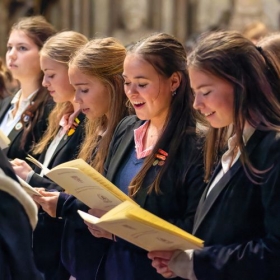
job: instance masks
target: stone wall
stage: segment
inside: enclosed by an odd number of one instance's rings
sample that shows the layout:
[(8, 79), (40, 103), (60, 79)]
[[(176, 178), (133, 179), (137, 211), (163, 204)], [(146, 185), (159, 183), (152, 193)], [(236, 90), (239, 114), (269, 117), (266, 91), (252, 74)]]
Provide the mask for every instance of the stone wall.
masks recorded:
[(246, 23), (255, 20), (260, 20), (266, 23), (269, 28), (274, 31), (279, 29), (280, 7), (280, 0), (169, 0), (0, 0), (0, 17), (1, 21), (0, 30), (0, 56), (5, 55), (8, 32), (11, 25), (17, 18), (21, 16), (41, 13), (60, 30), (73, 30), (81, 32), (90, 38), (105, 36), (117, 36), (125, 45), (145, 35), (155, 31), (161, 31), (171, 33), (184, 43), (191, 34), (201, 32), (210, 28), (220, 27), (240, 30)]
[[(5, 19), (10, 17), (14, 20), (20, 16), (31, 12), (41, 13), (59, 30), (73, 30), (81, 32), (91, 38), (105, 36), (117, 36), (125, 45), (151, 32), (162, 31), (170, 33), (174, 35), (184, 42), (190, 33), (191, 20), (190, 13), (192, 4), (190, 0), (39, 0), (21, 0), (23, 5), (17, 8), (13, 15), (8, 14), (8, 6), (14, 1), (4, 0), (0, 0), (0, 11), (4, 11), (5, 15), (1, 15), (1, 19)], [(1, 20), (7, 24), (1, 24), (0, 35), (6, 40), (1, 40), (0, 45), (0, 56), (4, 55), (7, 35), (7, 33), (12, 22), (7, 20)], [(3, 2), (7, 2), (4, 6)]]

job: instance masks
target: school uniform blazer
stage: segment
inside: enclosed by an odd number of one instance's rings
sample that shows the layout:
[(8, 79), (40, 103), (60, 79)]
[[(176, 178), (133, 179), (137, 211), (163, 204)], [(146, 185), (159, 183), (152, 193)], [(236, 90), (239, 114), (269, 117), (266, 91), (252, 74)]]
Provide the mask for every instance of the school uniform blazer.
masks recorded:
[[(32, 230), (36, 223), (36, 207), (29, 197), (24, 191), (20, 189), (20, 185), (9, 178), (1, 172), (0, 175), (0, 232), (0, 279), (7, 280), (43, 280), (43, 277), (36, 268), (33, 256), (32, 247)], [(3, 160), (1, 157), (1, 164)]]
[(13, 169), (5, 154), (3, 152), (1, 148), (0, 149), (0, 167), (7, 176), (11, 178), (17, 182), (19, 182)]
[[(161, 166), (152, 166), (146, 175), (142, 185), (135, 197), (135, 201), (143, 208), (156, 215), (189, 232), (192, 230), (194, 216), (197, 205), (205, 186), (203, 182), (203, 168), (201, 151), (197, 149), (196, 140), (195, 136), (183, 134), (177, 150), (177, 161), (173, 163), (163, 175), (160, 186), (161, 194), (156, 194), (154, 191), (147, 195), (147, 189), (155, 179)], [(102, 272), (109, 270), (115, 275), (115, 279), (140, 279), (163, 279), (151, 265), (151, 261), (147, 257), (146, 251), (127, 242), (121, 239), (117, 238), (117, 242), (112, 242), (108, 252), (105, 264), (105, 270), (98, 273), (98, 279), (106, 279), (111, 276), (102, 277)], [(144, 122), (137, 119), (136, 116), (129, 116), (120, 123), (115, 133), (110, 146), (108, 158), (105, 164), (105, 174), (108, 179), (114, 183), (118, 168), (127, 160), (135, 146), (134, 139), (134, 129), (138, 128)], [(122, 261), (128, 254), (130, 255), (130, 261)], [(192, 151), (196, 156), (191, 158)], [(167, 149), (165, 146), (161, 148)]]
[(252, 178), (256, 183), (249, 179), (239, 159), (219, 181), (206, 198), (207, 191), (213, 180), (221, 168), (221, 164), (218, 165), (211, 180), (200, 201), (195, 218), (193, 234), (205, 241), (205, 249), (194, 252), (194, 270), (198, 280), (219, 280), (223, 279), (236, 280), (246, 280), (250, 279), (263, 280), (275, 280), (280, 278), (280, 132), (263, 132), (256, 130), (249, 140), (246, 146), (252, 165), (259, 170), (267, 172), (260, 173), (259, 177), (253, 176)]
[[(11, 159), (18, 158), (24, 160), (27, 155), (32, 147), (34, 143), (32, 135), (29, 134), (26, 140), (26, 145), (25, 143), (24, 149), (20, 149), (20, 144), (21, 138), (23, 134), (23, 128), (18, 130), (14, 127), (8, 136), (11, 141), (10, 146), (4, 150), (5, 154)], [(38, 109), (43, 111), (42, 117), (39, 119), (34, 128), (33, 131), (35, 142), (38, 142), (41, 137), (47, 128), (48, 124), (48, 118), (49, 114), (53, 108), (54, 104), (53, 100), (50, 98), (45, 105)], [(4, 99), (0, 104), (0, 124), (11, 106), (11, 102), (14, 96), (9, 96)], [(37, 155), (33, 157), (38, 157)]]
[[(147, 187), (153, 182), (161, 166), (152, 167), (147, 174), (142, 186), (135, 197), (135, 201), (142, 207), (162, 218), (190, 232), (192, 229), (193, 219), (198, 202), (205, 187), (203, 180), (203, 170), (202, 155), (201, 151), (196, 148), (197, 139), (193, 136), (184, 136), (187, 137), (194, 137), (191, 143), (183, 140), (178, 148), (178, 159), (165, 174), (161, 183), (160, 188), (163, 195), (158, 195), (154, 193), (147, 194)], [(105, 176), (113, 183), (119, 166), (125, 161), (135, 143), (134, 142), (134, 130), (145, 122), (140, 120), (135, 116), (129, 116), (124, 118), (117, 128), (110, 147), (108, 156), (105, 163)], [(189, 156), (192, 150), (196, 153), (195, 161), (191, 161)], [(178, 217), (185, 217), (179, 220)]]
[[(84, 132), (84, 127), (85, 115), (81, 113), (77, 116), (80, 122), (75, 131), (71, 136), (67, 136), (67, 135), (63, 137), (55, 150), (47, 167), (50, 169), (58, 165), (71, 160), (77, 158), (78, 153), (80, 146), (82, 143), (85, 135)], [(29, 184), (34, 187), (42, 187), (49, 190), (54, 190), (62, 191), (63, 189), (59, 186), (54, 183), (49, 179), (47, 177), (43, 177), (39, 175), (41, 171), (40, 167), (35, 167), (34, 170), (35, 172), (31, 178)], [(42, 163), (44, 161), (47, 150), (46, 148), (40, 155), (38, 161)]]
[[(34, 232), (33, 239), (33, 247), (36, 264), (40, 271), (43, 272), (46, 280), (54, 280), (59, 270), (60, 262), (61, 242), (64, 224), (64, 220), (50, 217), (47, 213), (40, 209), (39, 213), (38, 224)], [(84, 127), (85, 115), (81, 113), (78, 117), (80, 122), (74, 133), (70, 136), (62, 138), (60, 142), (52, 156), (50, 163), (47, 167), (50, 169), (62, 163), (72, 160), (77, 157), (80, 145), (83, 141), (84, 137)], [(34, 170), (36, 173), (31, 178), (29, 184), (34, 187), (43, 187), (49, 190), (53, 190), (62, 191), (63, 189), (46, 177), (42, 177), (38, 174), (42, 170), (36, 166)], [(43, 163), (47, 149), (40, 155), (38, 160)]]

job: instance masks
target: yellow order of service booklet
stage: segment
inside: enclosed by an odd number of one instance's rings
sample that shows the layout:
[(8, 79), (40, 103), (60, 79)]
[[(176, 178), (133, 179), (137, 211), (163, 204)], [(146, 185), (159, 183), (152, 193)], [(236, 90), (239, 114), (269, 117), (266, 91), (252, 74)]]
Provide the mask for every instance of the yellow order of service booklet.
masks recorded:
[(108, 212), (100, 218), (91, 215), (80, 210), (77, 211), (83, 219), (88, 222), (94, 224), (103, 229), (127, 241), (148, 251), (161, 250), (172, 250), (179, 249), (183, 250), (190, 249), (201, 249), (204, 241), (190, 234), (176, 226), (158, 217), (135, 204), (129, 201), (125, 201)]
[(108, 211), (118, 205), (122, 202), (128, 200), (136, 204), (133, 200), (124, 193), (101, 174), (93, 168), (82, 159), (72, 160), (56, 166), (50, 170), (45, 167), (30, 155), (26, 158), (43, 170), (44, 175), (45, 175), (61, 187), (68, 193), (74, 196), (91, 208), (95, 208)]

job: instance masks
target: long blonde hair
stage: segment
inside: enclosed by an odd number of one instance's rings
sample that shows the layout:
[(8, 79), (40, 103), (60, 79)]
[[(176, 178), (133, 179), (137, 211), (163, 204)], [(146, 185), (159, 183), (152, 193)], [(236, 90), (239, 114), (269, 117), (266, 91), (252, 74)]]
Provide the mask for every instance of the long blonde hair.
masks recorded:
[[(87, 43), (88, 41), (86, 37), (80, 33), (72, 31), (65, 31), (55, 35), (48, 39), (41, 50), (40, 55), (48, 56), (51, 59), (65, 65), (68, 69), (68, 64), (71, 56), (81, 47)], [(34, 154), (38, 154), (44, 152), (45, 148), (54, 138), (58, 132), (59, 128), (58, 122), (62, 117), (63, 115), (74, 112), (73, 105), (69, 102), (65, 102), (61, 103), (57, 103), (55, 107), (50, 114), (48, 120), (48, 128), (44, 134), (41, 140), (34, 148)], [(73, 93), (74, 95), (74, 88)]]
[[(126, 98), (124, 91), (122, 74), (123, 70), (123, 64), (126, 53), (125, 47), (119, 43), (116, 39), (109, 37), (110, 38), (97, 39), (93, 39), (78, 51), (73, 57), (70, 62), (70, 66), (78, 68), (81, 72), (89, 77), (97, 77), (108, 89), (110, 98), (109, 105), (109, 120), (104, 114), (102, 117), (86, 121), (86, 136), (79, 153), (79, 157), (90, 163), (97, 170), (102, 173), (104, 162), (108, 152), (108, 148), (114, 131), (117, 125), (122, 118), (127, 115)], [(100, 134), (104, 134), (100, 141)]]

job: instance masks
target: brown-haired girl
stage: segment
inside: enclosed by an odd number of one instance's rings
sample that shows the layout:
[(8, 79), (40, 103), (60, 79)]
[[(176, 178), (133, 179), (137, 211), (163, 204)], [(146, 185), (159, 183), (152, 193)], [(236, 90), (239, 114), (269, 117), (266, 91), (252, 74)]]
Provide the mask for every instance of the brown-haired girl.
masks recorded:
[[(124, 89), (131, 105), (135, 110), (137, 116), (131, 116), (126, 118), (118, 125), (111, 143), (108, 156), (105, 165), (105, 176), (124, 192), (128, 194), (142, 207), (160, 217), (188, 231), (192, 229), (193, 219), (197, 203), (204, 188), (203, 179), (203, 170), (197, 136), (191, 106), (192, 97), (187, 94), (189, 86), (186, 69), (186, 53), (182, 44), (175, 38), (168, 34), (160, 33), (145, 38), (129, 48), (124, 61), (124, 69), (122, 75), (124, 79)], [(146, 251), (114, 236), (93, 225), (88, 224), (90, 231), (94, 236), (112, 239), (109, 249), (104, 259), (104, 270), (100, 269), (98, 276), (102, 279), (129, 280), (143, 279), (147, 280), (163, 279), (152, 267)], [(90, 213), (96, 216), (100, 215), (99, 209), (91, 209)]]
[(25, 159), (26, 155), (31, 152), (34, 144), (38, 142), (47, 127), (47, 119), (50, 112), (53, 107), (53, 103), (46, 89), (41, 85), (43, 76), (40, 67), (40, 60), (39, 53), (45, 41), (51, 36), (55, 34), (55, 28), (41, 16), (34, 17), (24, 18), (20, 20), (12, 26), (7, 45), (6, 62), (8, 68), (12, 73), (13, 77), (20, 82), (20, 89), (14, 97), (10, 96), (6, 98), (1, 102), (0, 113), (0, 129), (10, 138), (11, 142), (10, 147), (6, 150), (7, 156), (11, 159), (18, 158)]
[[(209, 183), (201, 199), (197, 209), (194, 223), (193, 234), (205, 241), (203, 249), (171, 252), (153, 252), (149, 254), (157, 271), (167, 278), (171, 278), (177, 275), (183, 278), (192, 280), (197, 279), (210, 280), (235, 279), (242, 280), (253, 279), (264, 280), (268, 279), (275, 280), (279, 278), (280, 272), (280, 150), (280, 108), (279, 99), (280, 77), (262, 48), (256, 46), (237, 32), (229, 31), (213, 33), (201, 40), (188, 57), (188, 68), (191, 86), (195, 99), (193, 105), (208, 122), (210, 127), (207, 137), (205, 152), (206, 173), (205, 178)], [(217, 160), (218, 164), (214, 170)]]

